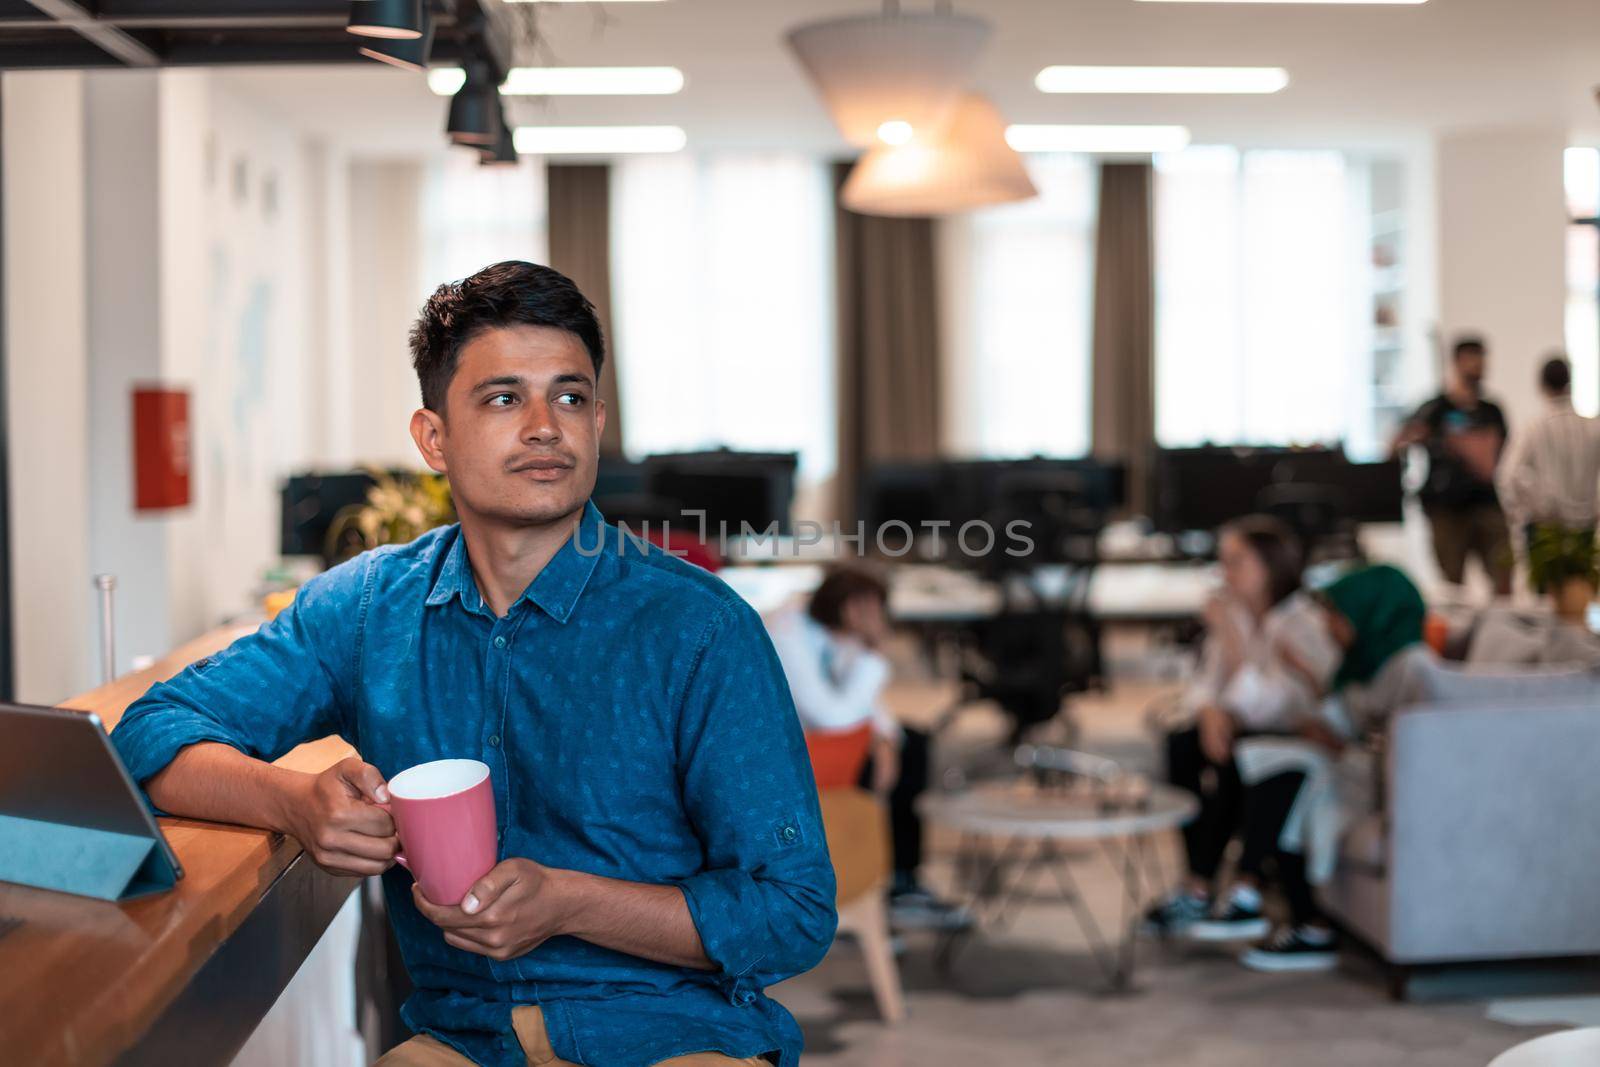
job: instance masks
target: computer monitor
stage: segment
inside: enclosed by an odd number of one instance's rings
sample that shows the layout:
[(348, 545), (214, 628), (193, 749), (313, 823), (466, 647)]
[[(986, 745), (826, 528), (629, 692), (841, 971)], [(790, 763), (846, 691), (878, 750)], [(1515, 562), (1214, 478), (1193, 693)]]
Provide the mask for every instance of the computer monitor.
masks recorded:
[(364, 471), (324, 473), (307, 472), (288, 477), (281, 491), (281, 524), (280, 551), (284, 556), (309, 555), (322, 557), (325, 563), (333, 563), (337, 553), (328, 543), (328, 533), (337, 514), (347, 506), (362, 504), (376, 482), (372, 475)]
[[(745, 524), (758, 533), (776, 525), (780, 534), (791, 534), (791, 509), (799, 454), (721, 451), (651, 455), (645, 460), (647, 493), (675, 504), (679, 512), (703, 512), (707, 536), (714, 539), (724, 527), (729, 537), (738, 536)], [(688, 516), (683, 522), (696, 522), (699, 516)]]

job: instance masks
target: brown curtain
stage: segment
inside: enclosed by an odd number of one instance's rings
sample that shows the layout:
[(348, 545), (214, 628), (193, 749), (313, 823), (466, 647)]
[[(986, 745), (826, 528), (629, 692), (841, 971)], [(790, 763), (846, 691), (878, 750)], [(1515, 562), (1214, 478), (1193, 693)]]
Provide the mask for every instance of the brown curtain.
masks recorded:
[(836, 479), (836, 513), (842, 523), (853, 523), (857, 516), (857, 494), (863, 471), (875, 461), (936, 457), (940, 445), (941, 383), (937, 321), (937, 283), (934, 221), (926, 218), (886, 218), (855, 214), (838, 203), (837, 196), (851, 165), (843, 162), (835, 166), (836, 293), (838, 332), (838, 471)]
[(600, 444), (602, 455), (619, 455), (622, 451), (622, 411), (619, 393), (620, 369), (611, 316), (611, 303), (609, 166), (605, 164), (549, 165), (547, 171), (550, 266), (571, 278), (594, 305), (607, 343), (607, 357), (599, 392), (607, 407), (607, 421)]
[(1092, 451), (1098, 459), (1127, 463), (1129, 509), (1135, 514), (1148, 514), (1150, 470), (1154, 447), (1154, 361), (1152, 209), (1152, 166), (1148, 163), (1106, 163), (1101, 164), (1096, 253), (1092, 361)]

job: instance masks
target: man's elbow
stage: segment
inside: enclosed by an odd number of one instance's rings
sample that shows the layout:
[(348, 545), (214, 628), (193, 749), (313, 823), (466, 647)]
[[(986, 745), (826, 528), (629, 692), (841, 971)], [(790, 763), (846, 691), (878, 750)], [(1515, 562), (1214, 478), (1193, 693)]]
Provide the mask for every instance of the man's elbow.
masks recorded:
[(837, 930), (838, 918), (834, 897), (835, 891), (830, 867), (825, 885), (820, 884), (788, 893), (786, 932), (782, 937), (783, 943), (784, 970), (791, 976), (809, 971), (820, 963), (832, 944)]

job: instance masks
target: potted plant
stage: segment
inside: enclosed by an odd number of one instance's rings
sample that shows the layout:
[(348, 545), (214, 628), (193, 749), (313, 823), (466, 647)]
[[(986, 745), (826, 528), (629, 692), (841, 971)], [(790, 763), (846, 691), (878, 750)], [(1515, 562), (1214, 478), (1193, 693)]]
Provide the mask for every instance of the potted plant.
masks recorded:
[(1535, 591), (1552, 595), (1557, 616), (1567, 621), (1582, 625), (1590, 604), (1595, 600), (1600, 583), (1600, 563), (1597, 559), (1596, 537), (1593, 530), (1576, 530), (1548, 524), (1539, 524), (1534, 527), (1529, 540), (1530, 577)]
[(343, 559), (380, 545), (410, 542), (428, 530), (454, 521), (455, 515), (448, 483), (443, 476), (435, 473), (393, 474), (375, 469), (368, 469), (377, 484), (368, 490), (366, 503), (345, 507), (335, 517), (328, 532), (328, 555), (335, 559)]

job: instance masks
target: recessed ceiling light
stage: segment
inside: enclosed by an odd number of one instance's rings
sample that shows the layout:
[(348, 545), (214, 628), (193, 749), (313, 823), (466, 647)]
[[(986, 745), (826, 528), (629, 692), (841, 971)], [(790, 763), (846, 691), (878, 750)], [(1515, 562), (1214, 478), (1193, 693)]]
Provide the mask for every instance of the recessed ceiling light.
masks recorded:
[(1060, 65), (1043, 68), (1035, 79), (1036, 88), (1045, 93), (1136, 94), (1265, 94), (1279, 92), (1290, 83), (1287, 71), (1280, 67), (1235, 67), (1069, 66)]
[(687, 143), (685, 132), (678, 126), (522, 126), (515, 129), (514, 138), (517, 151), (524, 154), (543, 155), (573, 154), (600, 155), (644, 153), (668, 153), (681, 150)]
[(910, 141), (914, 135), (914, 128), (910, 123), (903, 120), (890, 120), (881, 124), (877, 130), (877, 137), (884, 143), (893, 146), (903, 145)]
[[(500, 88), (502, 95), (551, 96), (562, 95), (670, 95), (681, 91), (684, 84), (683, 74), (677, 67), (518, 67), (511, 70)], [(428, 76), (429, 87), (436, 95), (453, 95), (463, 82), (465, 76), (459, 67), (438, 67), (430, 70)]]
[(1428, 0), (1142, 0), (1142, 2), (1195, 3), (1268, 3), (1291, 4), (1396, 5), (1420, 5)]
[(1191, 135), (1186, 127), (1174, 125), (1089, 125), (1013, 124), (1006, 129), (1006, 142), (1017, 152), (1040, 153), (1044, 152), (1123, 153), (1149, 153), (1180, 150), (1188, 145)]

